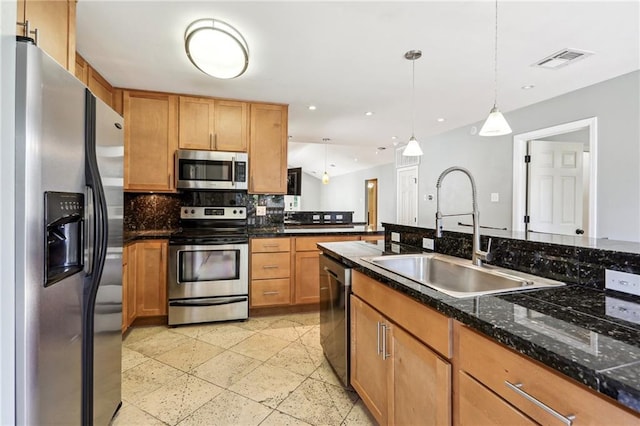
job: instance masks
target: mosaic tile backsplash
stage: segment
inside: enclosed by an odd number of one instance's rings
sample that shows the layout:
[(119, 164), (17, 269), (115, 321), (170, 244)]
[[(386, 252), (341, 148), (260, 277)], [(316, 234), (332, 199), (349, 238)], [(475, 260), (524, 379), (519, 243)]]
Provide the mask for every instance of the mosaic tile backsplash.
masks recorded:
[[(600, 249), (496, 237), (492, 237), (491, 250), (494, 254), (494, 259), (488, 263), (498, 266), (572, 284), (578, 284), (601, 290), (605, 288), (605, 269), (609, 269), (640, 274), (640, 254)], [(436, 252), (453, 256), (470, 259), (472, 250), (472, 235), (446, 230), (441, 238), (435, 238), (435, 230), (433, 229), (383, 223), (385, 231), (385, 241), (391, 242), (391, 231), (401, 234), (401, 243), (422, 249), (422, 238), (433, 238)], [(482, 235), (481, 240), (481, 247), (486, 249), (489, 237)]]
[(177, 229), (179, 226), (179, 219), (181, 199), (179, 194), (146, 194), (132, 193), (124, 192), (124, 231), (168, 230)]

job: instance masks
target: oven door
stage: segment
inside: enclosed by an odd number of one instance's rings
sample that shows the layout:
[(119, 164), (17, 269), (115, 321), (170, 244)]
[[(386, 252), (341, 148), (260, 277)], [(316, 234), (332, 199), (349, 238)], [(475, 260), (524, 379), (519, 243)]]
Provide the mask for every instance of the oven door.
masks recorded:
[(179, 299), (244, 295), (248, 295), (248, 243), (235, 244), (177, 245), (169, 245), (169, 264), (168, 281), (169, 299)]

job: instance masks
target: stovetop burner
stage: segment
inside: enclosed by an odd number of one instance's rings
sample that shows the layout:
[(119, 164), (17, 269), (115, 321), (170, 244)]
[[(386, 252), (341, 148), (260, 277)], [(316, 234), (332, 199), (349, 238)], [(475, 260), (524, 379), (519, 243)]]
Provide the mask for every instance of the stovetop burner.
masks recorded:
[(186, 245), (203, 244), (221, 244), (244, 243), (248, 242), (248, 237), (246, 213), (246, 206), (203, 207), (183, 206), (181, 209), (181, 229), (171, 235), (170, 240), (170, 244), (182, 244)]

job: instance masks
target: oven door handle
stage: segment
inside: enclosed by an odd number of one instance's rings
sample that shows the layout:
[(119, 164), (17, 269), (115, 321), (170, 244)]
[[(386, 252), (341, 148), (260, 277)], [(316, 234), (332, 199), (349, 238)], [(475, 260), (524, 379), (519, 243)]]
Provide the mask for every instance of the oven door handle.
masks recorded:
[(241, 296), (243, 297), (226, 298), (222, 298), (199, 299), (195, 301), (170, 301), (168, 306), (183, 307), (194, 307), (217, 306), (231, 304), (248, 301), (248, 296)]

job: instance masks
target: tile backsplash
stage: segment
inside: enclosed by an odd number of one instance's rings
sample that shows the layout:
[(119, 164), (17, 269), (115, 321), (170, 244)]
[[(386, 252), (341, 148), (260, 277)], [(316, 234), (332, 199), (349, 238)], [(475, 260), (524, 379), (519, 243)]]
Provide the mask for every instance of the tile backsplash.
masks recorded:
[(181, 202), (181, 198), (180, 194), (160, 194), (134, 193), (124, 192), (124, 221), (123, 225), (125, 231), (169, 230), (176, 229), (179, 227), (179, 218)]

